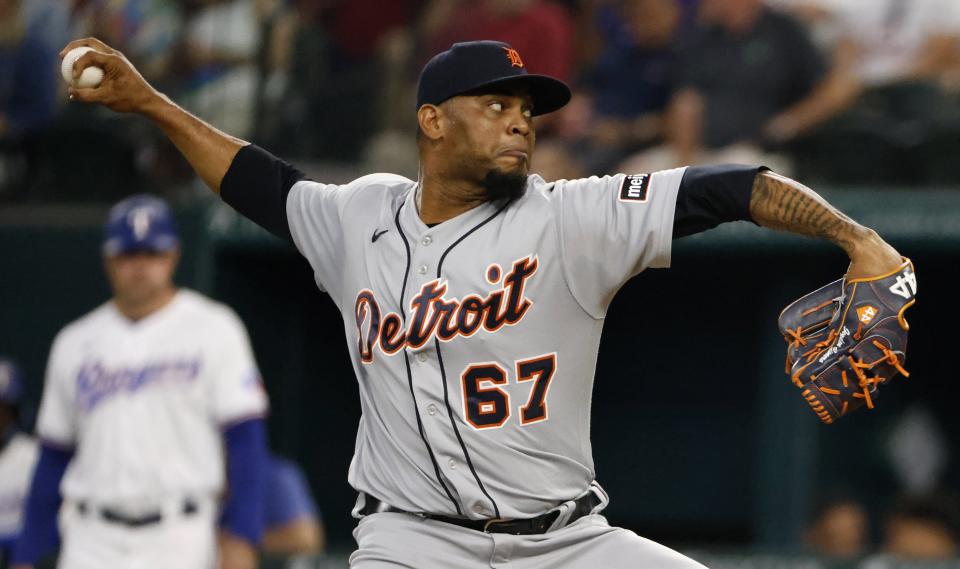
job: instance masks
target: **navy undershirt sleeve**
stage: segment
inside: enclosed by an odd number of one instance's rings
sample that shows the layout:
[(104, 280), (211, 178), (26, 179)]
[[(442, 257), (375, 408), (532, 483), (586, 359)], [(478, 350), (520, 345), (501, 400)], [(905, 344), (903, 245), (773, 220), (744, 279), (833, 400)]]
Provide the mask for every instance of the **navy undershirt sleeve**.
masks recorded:
[(742, 220), (754, 222), (750, 212), (750, 202), (754, 180), (757, 174), (769, 169), (763, 166), (729, 165), (717, 165), (715, 166), (690, 166), (685, 172), (679, 188), (676, 205), (673, 230), (673, 237), (677, 238), (705, 231), (725, 222)]
[(235, 536), (242, 538), (254, 546), (259, 544), (263, 528), (263, 516), (266, 480), (268, 469), (268, 457), (265, 428), (263, 419), (251, 419), (236, 424), (223, 431), (226, 449), (228, 489), (221, 518), (221, 526)]
[(221, 182), (220, 195), (223, 200), (243, 215), (280, 238), (292, 242), (286, 211), (286, 200), (290, 190), (295, 183), (306, 178), (305, 174), (256, 145), (251, 144), (240, 149)]
[(23, 528), (14, 548), (11, 565), (23, 564), (34, 565), (44, 557), (55, 549), (59, 542), (59, 536), (57, 528), (57, 515), (61, 501), (59, 486), (72, 456), (72, 451), (59, 448), (42, 443), (38, 460), (34, 470), (30, 491), (26, 504)]

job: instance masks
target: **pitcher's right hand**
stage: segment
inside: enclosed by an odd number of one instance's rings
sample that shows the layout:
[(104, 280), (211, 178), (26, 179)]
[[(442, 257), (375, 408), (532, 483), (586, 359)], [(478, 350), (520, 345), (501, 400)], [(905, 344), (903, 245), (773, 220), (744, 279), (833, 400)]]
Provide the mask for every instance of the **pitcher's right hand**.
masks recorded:
[(91, 47), (93, 51), (89, 51), (76, 60), (73, 67), (73, 74), (76, 79), (87, 66), (97, 66), (104, 70), (104, 78), (98, 86), (90, 88), (79, 88), (71, 86), (68, 91), (70, 100), (91, 103), (101, 104), (116, 112), (143, 112), (150, 104), (163, 97), (143, 77), (122, 53), (108, 46), (96, 38), (85, 38), (70, 42), (58, 55), (61, 59), (72, 49), (83, 46)]

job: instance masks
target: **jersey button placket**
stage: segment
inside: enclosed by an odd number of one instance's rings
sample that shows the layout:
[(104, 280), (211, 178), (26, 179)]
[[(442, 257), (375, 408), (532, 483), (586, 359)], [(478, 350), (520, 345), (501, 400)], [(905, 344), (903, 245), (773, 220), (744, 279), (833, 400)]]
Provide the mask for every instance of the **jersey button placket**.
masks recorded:
[[(407, 348), (413, 368), (413, 379), (418, 401), (426, 402), (425, 416), (430, 418), (423, 425), (444, 471), (443, 477), (455, 492), (462, 494), (474, 485), (469, 469), (463, 468), (459, 462), (461, 450), (448, 421), (448, 413), (443, 403), (443, 394), (439, 363), (433, 352), (435, 339), (431, 337), (425, 345), (415, 349)], [(437, 277), (435, 273), (443, 247), (434, 247), (435, 238), (427, 233), (411, 238), (411, 279), (406, 301), (421, 293), (422, 287)]]

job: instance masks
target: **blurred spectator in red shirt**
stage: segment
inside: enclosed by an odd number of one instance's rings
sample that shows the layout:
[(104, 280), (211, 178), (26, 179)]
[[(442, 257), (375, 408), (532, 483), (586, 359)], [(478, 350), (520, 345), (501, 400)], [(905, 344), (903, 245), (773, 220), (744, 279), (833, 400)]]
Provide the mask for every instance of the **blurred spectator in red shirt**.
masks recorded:
[(469, 1), (447, 0), (433, 0), (425, 11), (423, 33), (423, 62), (457, 42), (488, 39), (502, 41), (510, 45), (520, 53), (526, 66), (531, 73), (547, 74), (566, 81), (570, 80), (573, 70), (573, 23), (566, 9), (547, 0), (483, 0)]
[(409, 24), (414, 19), (423, 0), (391, 0), (387, 2), (380, 0), (322, 0), (331, 5), (329, 23), (330, 30), (340, 53), (352, 60), (369, 58), (375, 55), (387, 35), (398, 28)]
[[(261, 116), (260, 135), (272, 150), (351, 163), (359, 158), (366, 142), (384, 123), (384, 108), (413, 117), (410, 107), (402, 108), (395, 94), (399, 76), (408, 81), (406, 65), (413, 58), (389, 52), (397, 43), (412, 42), (411, 25), (423, 0), (399, 0), (388, 2), (376, 0), (289, 0), (289, 5), (296, 18), (296, 30), (287, 35), (286, 47), (274, 45), (270, 48), (276, 53), (288, 52), (289, 56), (275, 58), (285, 62), (275, 65), (286, 70), (287, 78), (281, 90), (269, 84), (265, 109)], [(385, 65), (385, 55), (391, 55), (391, 65)], [(275, 27), (270, 39), (275, 39), (278, 31)]]

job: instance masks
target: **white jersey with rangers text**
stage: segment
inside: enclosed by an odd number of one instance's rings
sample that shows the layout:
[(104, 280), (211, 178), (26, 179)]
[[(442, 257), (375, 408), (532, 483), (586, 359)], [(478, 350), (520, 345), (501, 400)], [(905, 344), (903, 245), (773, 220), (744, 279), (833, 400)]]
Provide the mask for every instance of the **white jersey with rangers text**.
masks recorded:
[(361, 396), (362, 417), (348, 480), (356, 488), (402, 510), (482, 518), (523, 518), (537, 515), (585, 492), (595, 477), (589, 433), (592, 386), (601, 332), (607, 307), (623, 283), (646, 268), (669, 266), (674, 210), (683, 168), (646, 175), (597, 177), (551, 183), (530, 175), (524, 196), (510, 203), (490, 202), (429, 228), (417, 214), (416, 183), (398, 176), (376, 173), (340, 187), (303, 180), (292, 187), (286, 204), (290, 229), (297, 247), (313, 266), (318, 285), (329, 293), (340, 309)]
[(76, 450), (60, 487), (65, 498), (118, 506), (143, 506), (186, 497), (209, 498), (222, 491), (225, 477), (222, 432), (228, 425), (265, 414), (267, 404), (245, 328), (231, 309), (194, 292), (181, 289), (167, 306), (139, 321), (129, 321), (110, 301), (63, 329), (55, 340), (49, 360), (37, 431), (43, 442)]

